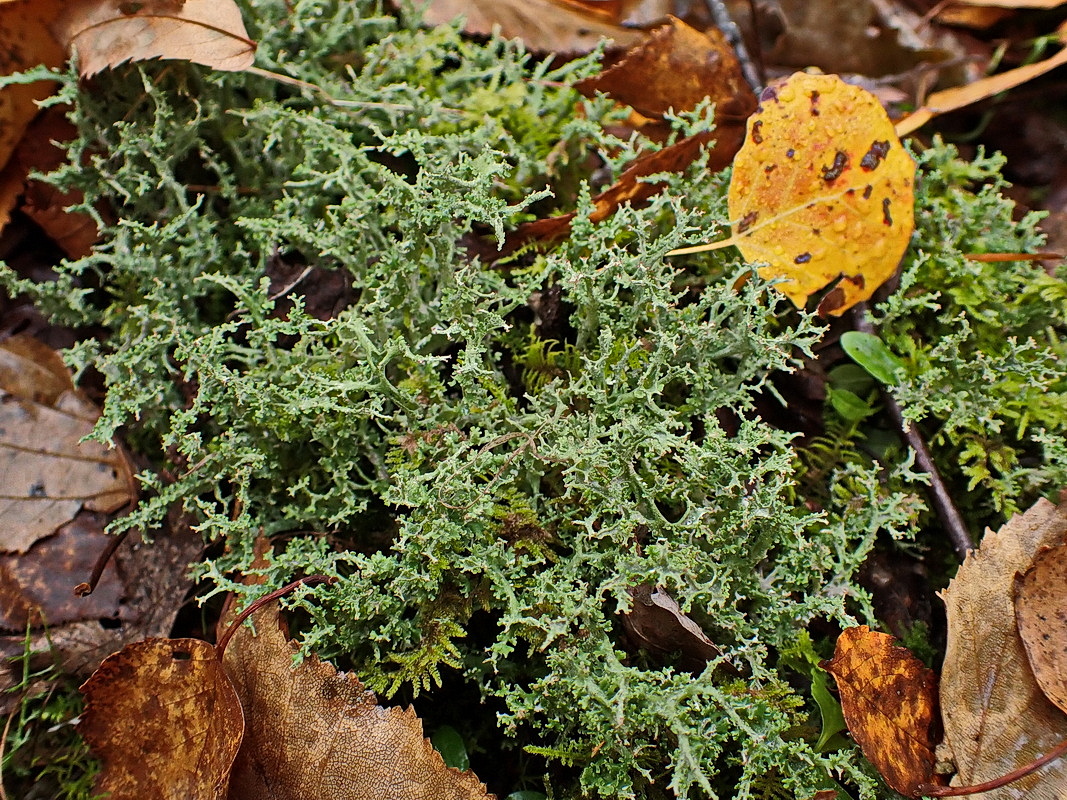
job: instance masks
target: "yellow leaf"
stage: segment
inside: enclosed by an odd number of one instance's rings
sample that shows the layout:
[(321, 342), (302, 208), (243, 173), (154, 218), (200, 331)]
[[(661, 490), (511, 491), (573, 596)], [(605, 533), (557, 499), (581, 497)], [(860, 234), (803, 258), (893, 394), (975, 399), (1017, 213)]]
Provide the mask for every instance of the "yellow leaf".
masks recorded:
[(746, 142), (735, 159), (729, 193), (729, 210), (734, 232), (728, 240), (672, 251), (681, 254), (736, 245), (748, 261), (764, 264), (758, 270), (763, 277), (785, 279), (776, 287), (801, 308), (812, 294), (838, 281), (819, 303), (818, 313), (837, 315), (867, 298), (894, 273), (907, 246), (914, 224), (914, 162), (903, 148), (877, 98), (860, 88), (845, 83), (835, 76), (797, 73), (782, 83), (764, 90), (758, 111), (749, 119)]

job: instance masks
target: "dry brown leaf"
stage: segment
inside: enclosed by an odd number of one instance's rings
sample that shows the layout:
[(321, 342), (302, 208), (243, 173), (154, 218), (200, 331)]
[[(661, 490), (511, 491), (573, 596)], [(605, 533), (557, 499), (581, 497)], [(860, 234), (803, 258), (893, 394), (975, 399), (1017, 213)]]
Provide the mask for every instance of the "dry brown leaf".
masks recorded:
[(66, 152), (55, 143), (69, 141), (76, 136), (76, 128), (66, 117), (66, 107), (50, 107), (36, 117), (15, 149), (10, 160), (0, 173), (0, 228), (4, 225), (19, 196), (24, 195), (21, 211), (38, 225), (72, 259), (87, 255), (98, 236), (95, 222), (86, 214), (67, 211), (67, 207), (82, 202), (83, 196), (80, 191), (60, 192), (56, 187), (41, 181), (27, 179), (31, 171), (50, 172), (66, 161)]
[(633, 599), (631, 610), (622, 616), (623, 627), (638, 646), (658, 654), (682, 653), (683, 667), (701, 671), (709, 661), (721, 655), (721, 651), (708, 637), (695, 621), (683, 614), (678, 604), (663, 588), (642, 584), (628, 590)]
[(1045, 695), (1062, 711), (1067, 712), (1067, 545), (1060, 545), (1040, 552), (1025, 573), (1017, 578), (1015, 585), (1015, 610), (1019, 633), (1025, 647), (1034, 676)]
[[(949, 628), (940, 692), (945, 738), (938, 755), (954, 763), (957, 771), (952, 786), (971, 785), (994, 779), (1040, 757), (1067, 738), (1067, 717), (1046, 698), (1032, 672), (1017, 628), (1012, 597), (1016, 574), (1028, 568), (1040, 548), (1058, 545), (1067, 535), (1067, 505), (1055, 506), (1042, 499), (1024, 514), (1017, 514), (996, 532), (987, 531), (979, 549), (970, 553), (944, 593)], [(1006, 800), (1010, 798), (1033, 800), (1058, 800), (1067, 795), (1067, 765), (1061, 760), (1004, 788), (982, 794), (982, 800)]]
[(231, 0), (139, 0), (133, 3), (122, 0), (68, 0), (52, 27), (55, 37), (66, 46), (77, 50), (80, 74), (85, 77), (126, 62), (159, 58), (187, 60), (223, 71), (240, 71), (252, 66), (256, 44), (249, 39), (238, 6)]
[(953, 4), (941, 9), (934, 18), (939, 24), (944, 25), (965, 27), (983, 31), (1015, 13), (1011, 9), (982, 6), (957, 5)]
[[(0, 5), (0, 75), (7, 75), (42, 64), (52, 67), (60, 67), (66, 59), (63, 48), (55, 39), (47, 26), (65, 4), (65, 0), (19, 0)], [(53, 94), (56, 84), (50, 80), (30, 84), (8, 86), (0, 91), (0, 167), (6, 164), (26, 128), (39, 111), (36, 102)], [(0, 227), (4, 220), (0, 217)]]
[(131, 466), (121, 450), (93, 441), (82, 441), (91, 431), (99, 415), (97, 408), (76, 390), (59, 386), (71, 379), (57, 375), (54, 352), (27, 337), (15, 337), (0, 344), (0, 410), (0, 522), (0, 552), (25, 552), (37, 539), (49, 535), (83, 509), (110, 512), (134, 500), (134, 483)]
[[(693, 135), (661, 149), (638, 157), (611, 187), (593, 198), (595, 209), (589, 218), (594, 222), (599, 222), (610, 216), (624, 203), (642, 203), (662, 190), (663, 184), (641, 180), (648, 175), (683, 171), (697, 158), (705, 147), (711, 145), (707, 166), (709, 173), (720, 171), (730, 164), (741, 145), (744, 133), (743, 120), (722, 120), (714, 131)], [(529, 241), (550, 243), (569, 236), (575, 212), (568, 213), (523, 224), (508, 236), (500, 255), (507, 256)]]
[(120, 602), (127, 590), (114, 561), (108, 563), (92, 594), (85, 597), (75, 596), (73, 587), (90, 575), (99, 556), (113, 539), (103, 531), (105, 520), (102, 515), (83, 512), (51, 536), (37, 542), (22, 555), (0, 554), (0, 630), (25, 633), (28, 628), (53, 627), (74, 621), (107, 619), (116, 621), (130, 616), (130, 610)]
[(976, 6), (984, 6), (1006, 8), (1031, 8), (1052, 9), (1067, 4), (1067, 0), (955, 0), (961, 4)]
[(896, 123), (895, 129), (898, 136), (904, 136), (915, 131), (937, 115), (960, 109), (1027, 82), (1067, 62), (1067, 22), (1057, 30), (1060, 40), (1066, 46), (1054, 55), (1040, 62), (1023, 66), (961, 86), (931, 94), (921, 108)]
[(312, 655), (294, 668), (293, 659), (297, 649), (282, 631), (276, 602), (253, 614), (255, 633), (245, 626), (234, 635), (223, 658), (226, 670), (243, 703), (248, 726), (231, 781), (230, 800), (303, 800), (312, 796), (334, 800), (486, 800), (491, 797), (474, 774), (447, 767), (423, 734), (421, 722), (412, 709), (382, 708), (354, 675), (337, 672), (334, 667)]
[(626, 53), (625, 57), (611, 68), (577, 83), (575, 88), (589, 97), (601, 91), (647, 117), (662, 117), (670, 109), (677, 111), (693, 109), (707, 97), (716, 103), (717, 117), (725, 115), (747, 117), (755, 107), (755, 97), (743, 77), (739, 61), (721, 32), (714, 28), (701, 32), (674, 17), (669, 17), (668, 24), (656, 28), (647, 40)]
[(897, 646), (892, 635), (871, 631), (866, 625), (844, 630), (838, 640), (833, 659), (821, 665), (834, 677), (839, 690), (843, 714), (849, 731), (890, 787), (910, 798), (922, 795), (921, 788), (935, 779), (935, 737), (937, 733), (937, 680), (933, 671), (927, 668), (905, 648)]
[(87, 704), (77, 729), (104, 765), (94, 785), (94, 792), (109, 792), (109, 800), (223, 800), (226, 796), (230, 771), (241, 742), (244, 724), (240, 701), (226, 676), (213, 646), (197, 639), (150, 639), (132, 644), (106, 659), (82, 688)]
[[(128, 578), (116, 619), (105, 625), (98, 618), (84, 619), (27, 630), (0, 637), (0, 715), (7, 714), (20, 698), (20, 693), (5, 691), (22, 682), (22, 656), (28, 649), (32, 670), (56, 666), (65, 674), (84, 680), (96, 669), (104, 658), (132, 642), (149, 637), (165, 636), (170, 633), (177, 613), (192, 586), (188, 566), (198, 560), (203, 548), (202, 536), (191, 529), (191, 520), (175, 512), (168, 519), (163, 529), (154, 531), (152, 545), (143, 544), (136, 534), (129, 536), (113, 557), (114, 564), (105, 571), (105, 582), (113, 570)], [(98, 591), (108, 595), (107, 583), (98, 586), (97, 591), (87, 597), (73, 597), (72, 587), (88, 578), (88, 573), (75, 561), (50, 564), (46, 577), (57, 593), (66, 593), (75, 612), (84, 604), (91, 604)], [(106, 515), (81, 513), (75, 523), (87, 516), (92, 517), (94, 526), (100, 527), (108, 521)], [(62, 529), (56, 536), (42, 541), (30, 551), (31, 556), (37, 546), (49, 545), (62, 534)], [(73, 570), (64, 573), (61, 567)]]
[(764, 90), (757, 112), (749, 118), (746, 142), (735, 158), (728, 199), (734, 233), (728, 240), (677, 250), (671, 254), (694, 253), (736, 244), (747, 261), (766, 264), (758, 269), (764, 278), (785, 278), (776, 287), (801, 308), (812, 294), (841, 279), (821, 300), (818, 313), (837, 315), (867, 298), (894, 273), (909, 242), (914, 223), (914, 163), (900, 143), (880, 103), (864, 89), (846, 84), (837, 76), (797, 73), (782, 83)]
[[(760, 25), (761, 31), (775, 34), (763, 56), (767, 63), (797, 69), (816, 67), (826, 73), (844, 74), (848, 73), (876, 77), (904, 73), (921, 63), (934, 63), (963, 55), (962, 49), (947, 37), (921, 23), (921, 15), (908, 11), (906, 3), (865, 0), (778, 0), (765, 12), (772, 18), (765, 18)], [(743, 4), (735, 4), (735, 19), (743, 23), (752, 12)]]
[(431, 0), (424, 13), (423, 20), (430, 25), (448, 24), (460, 16), (465, 17), (464, 32), (481, 35), (491, 35), (496, 28), (504, 38), (521, 38), (529, 50), (538, 52), (583, 53), (593, 50), (603, 38), (609, 39), (615, 47), (625, 48), (634, 46), (645, 38), (645, 32), (615, 24), (581, 6), (560, 0)]

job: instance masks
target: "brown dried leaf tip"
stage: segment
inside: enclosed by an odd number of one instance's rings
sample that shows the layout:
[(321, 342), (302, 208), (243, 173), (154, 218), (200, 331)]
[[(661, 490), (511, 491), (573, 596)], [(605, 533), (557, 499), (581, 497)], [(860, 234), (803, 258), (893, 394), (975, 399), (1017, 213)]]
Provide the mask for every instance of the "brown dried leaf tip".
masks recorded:
[(837, 642), (834, 658), (821, 666), (834, 677), (839, 690), (843, 713), (850, 733), (891, 788), (910, 797), (921, 797), (921, 787), (934, 783), (935, 747), (938, 724), (937, 677), (906, 649), (896, 645), (892, 636), (872, 631), (866, 625), (844, 630)]

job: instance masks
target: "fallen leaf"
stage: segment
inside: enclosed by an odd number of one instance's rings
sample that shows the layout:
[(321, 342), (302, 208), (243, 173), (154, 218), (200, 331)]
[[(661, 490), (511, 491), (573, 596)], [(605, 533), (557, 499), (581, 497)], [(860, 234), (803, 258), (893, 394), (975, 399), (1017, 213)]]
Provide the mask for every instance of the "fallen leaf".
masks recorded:
[(626, 53), (622, 60), (610, 68), (575, 84), (577, 90), (588, 96), (601, 92), (632, 108), (645, 117), (662, 118), (668, 110), (682, 111), (692, 109), (707, 97), (716, 103), (716, 111), (734, 116), (747, 117), (755, 107), (755, 97), (743, 77), (739, 61), (722, 33), (716, 27), (700, 32), (673, 16), (668, 18), (668, 24), (657, 27), (646, 40)]
[(821, 665), (834, 677), (839, 690), (842, 709), (850, 733), (890, 787), (909, 797), (921, 796), (921, 788), (935, 779), (935, 737), (937, 733), (937, 680), (933, 671), (927, 668), (906, 649), (896, 645), (892, 635), (871, 631), (866, 625), (844, 630), (838, 639), (833, 659)]
[(851, 73), (873, 77), (902, 74), (921, 63), (936, 63), (963, 53), (950, 53), (941, 46), (949, 43), (935, 31), (925, 30), (922, 36), (915, 31), (930, 27), (919, 24), (920, 16), (914, 13), (909, 21), (902, 3), (893, 3), (889, 12), (884, 3), (867, 0), (779, 0), (774, 5), (781, 19), (762, 23), (761, 28), (780, 31), (763, 57), (767, 63), (798, 69), (816, 67), (826, 73)]
[(1038, 553), (1030, 567), (1015, 582), (1015, 610), (1019, 634), (1024, 645), (1034, 677), (1047, 698), (1067, 714), (1067, 545), (1060, 545)]
[(122, 0), (68, 0), (52, 26), (56, 38), (66, 46), (77, 51), (80, 73), (84, 78), (126, 62), (158, 58), (187, 60), (223, 71), (240, 71), (252, 66), (256, 44), (249, 39), (238, 7), (233, 0), (139, 0), (133, 3)]
[(682, 612), (678, 604), (663, 588), (642, 584), (628, 590), (633, 599), (631, 609), (621, 617), (623, 626), (638, 646), (657, 654), (681, 653), (685, 667), (700, 671), (711, 660), (721, 655), (721, 651), (708, 637), (696, 622)]
[(254, 613), (255, 633), (244, 625), (233, 637), (224, 656), (224, 666), (241, 699), (248, 725), (231, 781), (230, 800), (303, 800), (309, 796), (337, 800), (465, 800), (492, 798), (474, 774), (448, 767), (423, 735), (422, 724), (412, 709), (382, 708), (354, 675), (342, 673), (313, 654), (294, 667), (293, 660), (298, 651), (283, 632), (276, 602)]
[[(1043, 61), (1026, 65), (961, 86), (933, 93), (926, 100), (922, 107), (896, 123), (895, 129), (898, 136), (904, 136), (915, 131), (935, 116), (962, 108), (1027, 82), (1067, 62), (1067, 46)], [(1067, 45), (1067, 22), (1056, 30), (1062, 43)]]
[[(979, 549), (970, 553), (942, 596), (946, 604), (948, 631), (940, 694), (945, 737), (939, 756), (954, 762), (957, 772), (952, 786), (971, 785), (994, 779), (1040, 757), (1067, 738), (1067, 716), (1048, 700), (1033, 676), (1016, 623), (1013, 595), (1016, 574), (1028, 568), (1041, 548), (1059, 545), (1067, 534), (1067, 505), (1057, 506), (1042, 499), (1024, 514), (1017, 514), (996, 532), (987, 530)], [(1067, 796), (1067, 765), (1061, 760), (1008, 786), (982, 795), (983, 800), (1023, 798), (1030, 800), (1053, 800)]]
[(757, 112), (749, 118), (747, 139), (735, 159), (728, 200), (734, 233), (728, 240), (676, 250), (672, 254), (694, 253), (736, 244), (747, 261), (765, 264), (758, 269), (763, 278), (784, 278), (776, 287), (801, 308), (812, 294), (838, 281), (819, 303), (818, 313), (838, 315), (867, 298), (894, 273), (907, 246), (914, 224), (914, 162), (901, 145), (882, 107), (871, 94), (834, 76), (797, 73), (778, 85), (764, 90)]
[(0, 496), (0, 552), (24, 552), (38, 539), (52, 533), (83, 508), (94, 511), (111, 512), (135, 499), (132, 468), (122, 451), (95, 441), (82, 441), (92, 430), (100, 411), (74, 388), (60, 387), (71, 380), (66, 372), (61, 379), (56, 370), (56, 353), (28, 337), (19, 337), (0, 343), (0, 423), (0, 485), (5, 493)]
[(27, 179), (31, 171), (50, 172), (66, 161), (66, 152), (55, 143), (69, 141), (76, 136), (76, 128), (66, 117), (66, 107), (51, 107), (38, 115), (30, 125), (0, 175), (0, 228), (5, 224), (20, 195), (25, 196), (20, 210), (40, 227), (72, 259), (87, 255), (99, 234), (92, 218), (85, 214), (67, 211), (67, 207), (80, 203), (83, 197), (80, 191), (61, 192), (53, 186), (42, 181)]
[(955, 0), (961, 4), (976, 6), (987, 6), (1005, 8), (1031, 8), (1052, 9), (1067, 4), (1067, 0)]
[(991, 7), (953, 4), (941, 9), (933, 18), (941, 25), (959, 26), (980, 30), (985, 30), (1015, 13), (1011, 9)]
[(108, 564), (92, 594), (86, 597), (75, 596), (73, 587), (91, 573), (99, 556), (113, 539), (103, 531), (105, 515), (82, 512), (75, 519), (61, 527), (54, 535), (37, 541), (22, 555), (0, 554), (0, 630), (17, 632), (24, 635), (28, 628), (52, 627), (75, 621), (108, 619), (116, 621), (131, 614), (129, 609), (120, 602), (127, 590), (114, 562)]
[(423, 21), (429, 25), (447, 24), (459, 17), (464, 17), (464, 32), (478, 35), (490, 35), (497, 29), (503, 38), (521, 38), (529, 50), (538, 52), (583, 53), (592, 51), (602, 39), (609, 39), (615, 47), (628, 48), (643, 40), (646, 35), (642, 30), (623, 27), (606, 20), (603, 16), (592, 12), (586, 7), (560, 0), (431, 0), (423, 13)]
[(149, 639), (129, 645), (106, 659), (81, 689), (87, 701), (77, 729), (103, 764), (94, 786), (95, 793), (108, 793), (109, 800), (222, 800), (226, 795), (231, 767), (240, 747), (244, 725), (241, 704), (211, 644), (195, 639)]
[[(718, 172), (729, 165), (740, 147), (744, 132), (743, 121), (724, 120), (718, 123), (715, 130), (690, 136), (660, 150), (644, 154), (633, 161), (613, 185), (593, 198), (595, 209), (590, 215), (592, 222), (599, 222), (610, 216), (624, 203), (639, 204), (662, 191), (663, 183), (641, 180), (649, 175), (683, 171), (698, 157), (704, 148), (710, 146), (707, 168), (710, 173)], [(575, 212), (568, 213), (522, 224), (508, 235), (499, 257), (509, 255), (528, 242), (550, 243), (569, 236)]]
[[(49, 23), (64, 6), (67, 0), (19, 0), (0, 5), (0, 75), (9, 75), (41, 64), (59, 68), (65, 60), (64, 48), (55, 39), (48, 28)], [(6, 164), (27, 127), (39, 111), (37, 103), (52, 94), (57, 84), (51, 81), (41, 81), (36, 83), (11, 85), (0, 90), (0, 167)]]

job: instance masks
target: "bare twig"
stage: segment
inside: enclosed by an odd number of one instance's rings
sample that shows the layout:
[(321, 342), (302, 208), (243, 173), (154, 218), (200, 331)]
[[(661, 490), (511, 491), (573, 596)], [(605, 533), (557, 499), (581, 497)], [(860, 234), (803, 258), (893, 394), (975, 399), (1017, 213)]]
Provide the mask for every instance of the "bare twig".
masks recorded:
[[(947, 488), (942, 479), (926, 443), (916, 426), (907, 424), (904, 419), (901, 408), (891, 393), (883, 389), (882, 393), (885, 406), (906, 443), (915, 452), (917, 465), (929, 476), (931, 497), (935, 511), (951, 540), (958, 557), (962, 561), (968, 552), (974, 549), (974, 541)], [(875, 330), (867, 314), (867, 305), (861, 302), (854, 307), (854, 326), (857, 331), (874, 334)]]
[(921, 791), (928, 797), (949, 797), (966, 796), (991, 791), (1008, 785), (1034, 772), (1067, 753), (1067, 739), (1045, 755), (1026, 765), (995, 779), (978, 784), (967, 786), (948, 787), (928, 786), (921, 787)]
[(758, 95), (762, 89), (762, 83), (759, 71), (749, 55), (739, 28), (722, 0), (705, 0), (709, 13), (716, 25), (723, 33), (729, 43), (733, 48), (740, 62), (742, 74), (753, 90)]

